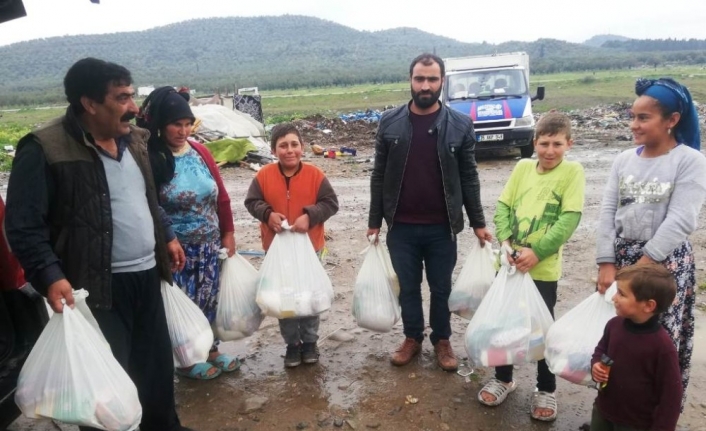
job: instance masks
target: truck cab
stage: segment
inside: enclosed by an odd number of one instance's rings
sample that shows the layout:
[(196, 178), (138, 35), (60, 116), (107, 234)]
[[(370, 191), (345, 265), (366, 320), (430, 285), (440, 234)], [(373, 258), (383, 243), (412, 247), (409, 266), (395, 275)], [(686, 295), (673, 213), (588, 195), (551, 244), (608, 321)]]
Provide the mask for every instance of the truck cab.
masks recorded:
[(535, 123), (532, 111), (532, 101), (544, 99), (544, 87), (539, 87), (534, 98), (529, 94), (529, 57), (525, 52), (466, 57), (448, 58), (444, 60), (446, 71), (445, 83), (441, 99), (448, 106), (472, 118), (476, 134), (476, 150), (511, 148), (519, 148), (522, 158), (530, 157), (534, 150), (533, 143)]

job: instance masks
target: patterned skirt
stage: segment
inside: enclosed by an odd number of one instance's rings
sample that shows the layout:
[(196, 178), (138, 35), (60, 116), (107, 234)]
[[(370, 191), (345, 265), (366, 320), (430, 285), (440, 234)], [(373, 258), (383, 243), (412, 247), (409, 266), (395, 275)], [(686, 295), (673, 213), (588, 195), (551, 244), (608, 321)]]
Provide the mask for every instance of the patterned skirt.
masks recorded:
[[(220, 241), (199, 244), (182, 244), (186, 258), (184, 269), (173, 274), (175, 281), (182, 289), (199, 307), (207, 318), (210, 324), (215, 321), (219, 287), (219, 280), (220, 270), (218, 252), (221, 247)], [(218, 339), (214, 343), (214, 348), (218, 343)]]
[[(695, 262), (692, 247), (689, 241), (685, 241), (672, 252), (662, 264), (673, 274), (677, 285), (676, 301), (660, 318), (662, 325), (669, 334), (677, 349), (682, 377), (683, 390), (682, 411), (686, 398), (686, 392), (689, 381), (695, 324), (694, 308), (695, 304)], [(616, 265), (619, 269), (626, 266), (634, 265), (643, 255), (643, 248), (647, 241), (628, 240), (619, 237), (615, 239)]]

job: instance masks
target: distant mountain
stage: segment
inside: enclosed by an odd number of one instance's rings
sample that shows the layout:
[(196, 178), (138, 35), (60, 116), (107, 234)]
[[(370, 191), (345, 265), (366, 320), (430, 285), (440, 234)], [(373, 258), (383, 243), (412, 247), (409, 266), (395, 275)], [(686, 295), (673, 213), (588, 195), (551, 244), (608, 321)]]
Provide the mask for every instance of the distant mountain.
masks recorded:
[(587, 40), (582, 43), (585, 45), (596, 47), (602, 47), (605, 42), (612, 41), (621, 41), (619, 42), (630, 40), (632, 39), (630, 38), (618, 35), (608, 34), (603, 34), (601, 35), (596, 35)]
[(421, 52), (433, 52), (443, 57), (462, 56), (520, 51), (529, 52), (533, 73), (624, 67), (639, 64), (629, 53), (551, 39), (540, 39), (534, 42), (508, 42), (496, 45), (487, 43), (466, 43), (411, 28), (399, 28), (377, 32), (359, 31), (333, 22), (306, 16), (287, 15), (276, 17), (216, 18), (192, 20), (143, 31), (95, 35), (65, 36), (22, 42), (0, 47), (0, 106), (23, 105), (64, 101), (61, 82), (68, 67), (80, 58), (91, 56), (122, 64), (132, 71), (136, 85), (184, 85), (206, 92), (252, 86), (268, 89), (399, 81), (406, 79), (410, 60)]
[(701, 51), (702, 57), (706, 47), (706, 40), (702, 39), (680, 39), (671, 38), (667, 39), (647, 39), (641, 40), (629, 39), (624, 41), (612, 40), (606, 41), (601, 48), (605, 48), (634, 53), (639, 52), (653, 52), (657, 51), (666, 52), (693, 51)]

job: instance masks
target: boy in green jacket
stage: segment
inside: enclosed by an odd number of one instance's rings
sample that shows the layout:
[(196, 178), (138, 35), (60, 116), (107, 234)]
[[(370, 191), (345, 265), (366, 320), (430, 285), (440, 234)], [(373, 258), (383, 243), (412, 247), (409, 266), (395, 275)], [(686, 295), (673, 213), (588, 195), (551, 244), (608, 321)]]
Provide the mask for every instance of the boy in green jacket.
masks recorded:
[[(515, 250), (507, 259), (520, 271), (529, 272), (552, 315), (556, 303), (558, 281), (561, 276), (562, 249), (577, 227), (583, 210), (585, 181), (583, 167), (577, 162), (564, 160), (565, 153), (573, 144), (571, 137), (571, 121), (566, 115), (556, 112), (550, 112), (542, 117), (537, 123), (534, 142), (537, 160), (523, 159), (515, 167), (498, 201), (494, 220), (498, 240)], [(552, 421), (557, 417), (556, 378), (549, 370), (545, 360), (540, 360), (537, 365), (538, 373), (536, 389), (532, 396), (530, 413), (532, 418), (543, 421)], [(495, 376), (479, 392), (478, 399), (483, 405), (494, 406), (501, 404), (516, 387), (513, 377), (513, 365), (496, 367)]]

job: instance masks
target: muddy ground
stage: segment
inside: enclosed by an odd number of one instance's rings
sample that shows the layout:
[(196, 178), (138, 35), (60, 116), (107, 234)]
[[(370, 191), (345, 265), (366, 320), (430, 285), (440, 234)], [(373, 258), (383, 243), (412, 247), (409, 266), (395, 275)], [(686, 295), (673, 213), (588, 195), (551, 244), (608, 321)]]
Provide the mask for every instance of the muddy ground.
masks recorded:
[[(325, 146), (344, 145), (358, 148), (357, 158), (324, 159), (307, 153), (307, 160), (321, 167), (327, 174), (339, 197), (340, 211), (326, 225), (329, 254), (325, 266), (333, 282), (336, 298), (332, 309), (323, 315), (320, 330), (320, 364), (289, 369), (283, 367), (284, 347), (275, 318), (267, 318), (254, 336), (241, 341), (223, 343), (222, 350), (246, 359), (237, 373), (223, 375), (212, 381), (196, 381), (179, 378), (176, 383), (178, 407), (182, 423), (199, 431), (331, 430), (337, 429), (434, 431), (455, 430), (576, 430), (587, 421), (595, 391), (558, 379), (559, 416), (555, 423), (542, 423), (531, 420), (529, 414), (529, 398), (534, 386), (535, 364), (522, 365), (515, 371), (518, 388), (503, 405), (491, 409), (476, 402), (476, 394), (492, 373), (491, 369), (478, 368), (467, 378), (443, 371), (436, 365), (431, 344), (425, 339), (422, 355), (406, 367), (390, 366), (388, 355), (403, 338), (401, 322), (388, 334), (379, 334), (357, 328), (350, 311), (356, 274), (362, 260), (368, 211), (370, 163), (364, 160), (373, 156), (372, 142), (375, 125), (355, 124), (355, 132), (347, 132), (352, 126), (314, 118), (302, 123), (305, 140)], [(557, 316), (561, 315), (592, 292), (596, 273), (594, 261), (595, 233), (602, 191), (614, 156), (633, 144), (624, 138), (630, 134), (626, 127), (612, 127), (613, 118), (606, 123), (584, 127), (577, 120), (576, 144), (567, 157), (583, 163), (587, 179), (585, 212), (579, 228), (565, 248), (564, 276), (560, 283)], [(687, 406), (680, 420), (680, 430), (706, 430), (706, 318), (699, 310), (691, 381)], [(261, 250), (258, 226), (241, 204), (255, 172), (242, 168), (224, 167), (222, 173), (231, 197), (236, 224), (238, 248), (242, 250)], [(511, 151), (479, 156), (478, 168), (482, 184), (482, 199), (487, 220), (491, 221), (496, 200), (518, 157)], [(705, 281), (706, 237), (703, 214), (700, 230), (691, 237), (697, 258), (699, 283)], [(462, 342), (467, 320), (452, 316), (452, 346), (463, 363), (467, 359)], [(459, 272), (473, 233), (468, 228), (459, 237), (459, 261), (455, 274)], [(58, 429), (20, 419), (10, 430), (40, 430)], [(696, 302), (703, 308), (706, 296), (699, 294)], [(425, 303), (428, 309), (428, 288), (423, 285)], [(261, 264), (261, 258), (250, 257), (256, 268)], [(417, 399), (416, 403), (405, 402), (408, 396)]]

